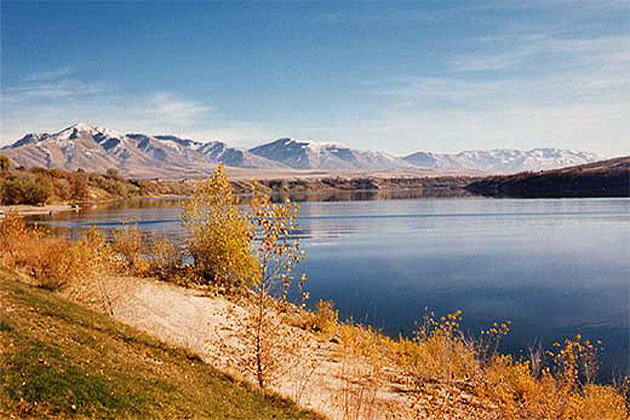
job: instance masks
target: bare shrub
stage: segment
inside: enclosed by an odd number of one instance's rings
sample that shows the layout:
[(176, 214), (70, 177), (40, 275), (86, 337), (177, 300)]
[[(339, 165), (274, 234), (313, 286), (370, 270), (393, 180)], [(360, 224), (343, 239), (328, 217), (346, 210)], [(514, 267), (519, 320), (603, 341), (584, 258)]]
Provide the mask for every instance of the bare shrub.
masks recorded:
[(170, 239), (164, 236), (157, 236), (151, 241), (148, 253), (148, 269), (150, 274), (162, 280), (172, 280), (179, 270), (182, 259), (181, 252)]
[(111, 245), (112, 249), (120, 259), (123, 267), (128, 274), (140, 276), (144, 275), (148, 268), (148, 263), (142, 258), (146, 252), (144, 240), (141, 230), (136, 226), (131, 226), (128, 222), (124, 222), (122, 227), (113, 230), (112, 235), (112, 240)]

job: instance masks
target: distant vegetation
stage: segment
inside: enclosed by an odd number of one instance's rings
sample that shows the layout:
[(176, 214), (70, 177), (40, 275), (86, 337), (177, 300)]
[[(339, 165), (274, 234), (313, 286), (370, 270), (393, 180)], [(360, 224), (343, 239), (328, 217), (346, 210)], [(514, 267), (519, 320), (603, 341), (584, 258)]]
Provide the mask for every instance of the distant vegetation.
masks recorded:
[(89, 173), (82, 170), (68, 171), (57, 169), (31, 168), (24, 168), (10, 169), (10, 163), (9, 158), (0, 155), (0, 204), (11, 205), (21, 204), (36, 205), (59, 203), (81, 202), (169, 195), (186, 195), (191, 193), (195, 187), (193, 183), (182, 181), (135, 180), (123, 178), (116, 169), (108, 169), (105, 174)]
[[(297, 208), (289, 201), (274, 203), (254, 182), (250, 209), (240, 208), (221, 165), (210, 180), (199, 182), (182, 218), (192, 235), (182, 251), (165, 238), (145, 239), (137, 228), (128, 224), (112, 232), (111, 238), (94, 228), (77, 242), (53, 236), (36, 226), (27, 226), (22, 218), (10, 211), (0, 225), (0, 254), (3, 265), (22, 274), (39, 287), (52, 290), (71, 290), (78, 301), (99, 302), (103, 311), (112, 314), (112, 301), (117, 293), (106, 280), (112, 276), (146, 276), (204, 288), (208, 291), (248, 302), (252, 315), (234, 322), (244, 323), (243, 338), (252, 350), (241, 368), (244, 376), (253, 378), (261, 388), (282, 377), (281, 360), (292, 343), (284, 342), (277, 323), (284, 322), (339, 341), (338, 355), (344, 373), (338, 380), (347, 419), (365, 417), (377, 395), (392, 381), (407, 390), (416, 417), (447, 418), (450, 405), (465, 398), (503, 419), (538, 418), (559, 418), (572, 420), (629, 418), (629, 381), (608, 385), (595, 383), (600, 345), (575, 334), (547, 351), (535, 349), (528, 358), (518, 359), (498, 352), (500, 339), (510, 332), (509, 322), (496, 322), (474, 337), (460, 329), (461, 311), (441, 317), (428, 313), (412, 337), (389, 338), (369, 327), (340, 321), (332, 303), (320, 301), (314, 313), (288, 302), (289, 291), (300, 291), (306, 277), (293, 274), (296, 265), (304, 256), (293, 233)], [(219, 388), (215, 382), (225, 380), (205, 366), (199, 380), (188, 366), (179, 385), (180, 373), (157, 380), (153, 369), (146, 380), (130, 374), (135, 368), (112, 352), (97, 353), (88, 363), (80, 346), (89, 349), (123, 347), (134, 356), (150, 352), (160, 358), (175, 353), (143, 338), (128, 338), (130, 333), (105, 318), (90, 322), (83, 314), (77, 324), (71, 310), (81, 314), (77, 307), (54, 303), (56, 298), (10, 283), (11, 297), (25, 307), (41, 307), (49, 326), (39, 324), (32, 309), (5, 319), (0, 330), (16, 351), (1, 354), (3, 366), (11, 367), (0, 377), (5, 404), (25, 413), (72, 413), (74, 403), (86, 415), (138, 414), (132, 410), (153, 410), (157, 407), (179, 407), (197, 404), (204, 409), (217, 401), (244, 401), (223, 398), (224, 392), (240, 392), (238, 398), (250, 398), (266, 410), (271, 410), (258, 394), (244, 394), (228, 384)], [(223, 405), (227, 418), (251, 418), (238, 402), (235, 407)], [(422, 397), (434, 385), (441, 390), (429, 400)], [(183, 416), (181, 408), (171, 409), (172, 417)], [(191, 264), (183, 264), (183, 253), (193, 257)], [(274, 409), (291, 410), (291, 406), (284, 403)], [(75, 338), (61, 340), (50, 332)], [(203, 387), (213, 390), (210, 396), (201, 392)], [(180, 362), (169, 357), (167, 367)], [(116, 181), (113, 173), (103, 178)], [(127, 395), (139, 395), (137, 402)], [(20, 388), (19, 379), (28, 385)], [(17, 375), (27, 372), (23, 380)]]
[[(95, 202), (144, 197), (175, 196), (189, 196), (193, 194), (198, 183), (193, 180), (153, 180), (124, 178), (116, 168), (108, 169), (104, 174), (87, 172), (82, 170), (72, 171), (57, 169), (33, 168), (11, 168), (9, 157), (0, 155), (0, 204), (11, 205), (22, 204), (37, 205), (61, 203)], [(412, 192), (414, 196), (446, 197), (467, 195), (465, 188), (472, 178), (464, 177), (415, 177), (330, 176), (318, 178), (267, 179), (259, 181), (259, 186), (262, 191), (283, 197), (288, 195), (303, 198), (325, 199), (328, 193), (364, 191), (405, 191)], [(243, 180), (230, 181), (235, 194), (250, 194), (252, 182)]]

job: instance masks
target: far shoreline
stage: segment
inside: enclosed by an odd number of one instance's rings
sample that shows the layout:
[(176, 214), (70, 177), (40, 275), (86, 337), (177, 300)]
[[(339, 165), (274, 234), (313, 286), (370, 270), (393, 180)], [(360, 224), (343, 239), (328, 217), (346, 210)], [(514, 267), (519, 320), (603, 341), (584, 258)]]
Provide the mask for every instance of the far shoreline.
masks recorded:
[(75, 211), (78, 207), (73, 204), (48, 204), (39, 206), (37, 205), (30, 205), (21, 204), (17, 205), (0, 205), (0, 220), (10, 211), (14, 211), (23, 216), (30, 216), (52, 214), (70, 211)]

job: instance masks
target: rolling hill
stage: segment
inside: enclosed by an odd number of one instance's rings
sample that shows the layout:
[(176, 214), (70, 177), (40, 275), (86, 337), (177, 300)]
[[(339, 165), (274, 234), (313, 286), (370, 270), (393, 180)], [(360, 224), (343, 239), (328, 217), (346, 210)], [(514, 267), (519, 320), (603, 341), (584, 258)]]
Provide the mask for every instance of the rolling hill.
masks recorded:
[(627, 156), (588, 164), (547, 171), (531, 172), (526, 172), (505, 176), (491, 176), (471, 183), (466, 188), (470, 193), (496, 197), (543, 198), (584, 197), (630, 197), (630, 156)]

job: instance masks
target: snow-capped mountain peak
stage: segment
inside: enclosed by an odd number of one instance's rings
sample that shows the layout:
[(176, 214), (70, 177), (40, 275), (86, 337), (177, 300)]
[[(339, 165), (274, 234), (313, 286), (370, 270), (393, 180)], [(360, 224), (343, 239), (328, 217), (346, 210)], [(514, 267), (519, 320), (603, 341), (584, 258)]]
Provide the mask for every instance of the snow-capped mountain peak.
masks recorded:
[(81, 135), (94, 137), (95, 136), (102, 138), (107, 137), (120, 138), (124, 137), (124, 134), (104, 127), (93, 126), (88, 124), (79, 122), (71, 125), (58, 132), (50, 135), (58, 140), (68, 140), (75, 139)]
[(552, 148), (538, 148), (524, 151), (511, 149), (469, 150), (451, 154), (445, 153), (419, 152), (403, 157), (395, 157), (379, 151), (359, 150), (339, 142), (321, 142), (284, 137), (248, 150), (231, 146), (221, 141), (206, 142), (169, 135), (125, 134), (103, 127), (82, 123), (76, 123), (54, 133), (30, 133), (11, 144), (2, 148), (2, 153), (8, 155), (16, 165), (54, 167), (69, 169), (81, 168), (94, 171), (102, 171), (116, 166), (126, 176), (144, 177), (165, 174), (178, 177), (190, 173), (209, 173), (217, 162), (224, 162), (227, 166), (253, 168), (281, 168), (337, 170), (430, 170), (436, 172), (455, 172), (510, 173), (548, 169), (591, 163), (602, 159), (594, 153)]
[(408, 167), (409, 164), (400, 159), (378, 152), (356, 150), (343, 143), (337, 142), (318, 142), (310, 140), (302, 140), (290, 138), (281, 138), (270, 143), (252, 148), (250, 152), (256, 155), (279, 162), (296, 169), (342, 169), (349, 170), (390, 169)]
[(590, 163), (601, 160), (599, 156), (593, 153), (553, 148), (538, 148), (524, 151), (511, 149), (470, 150), (452, 154), (421, 152), (414, 153), (403, 158), (415, 166), (425, 169), (454, 171), (458, 170), (463, 171), (469, 170), (494, 173), (511, 173), (532, 170), (539, 170), (554, 169), (562, 167)]

